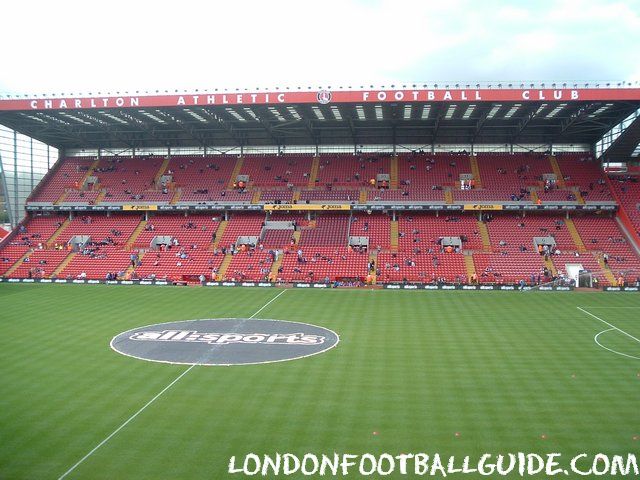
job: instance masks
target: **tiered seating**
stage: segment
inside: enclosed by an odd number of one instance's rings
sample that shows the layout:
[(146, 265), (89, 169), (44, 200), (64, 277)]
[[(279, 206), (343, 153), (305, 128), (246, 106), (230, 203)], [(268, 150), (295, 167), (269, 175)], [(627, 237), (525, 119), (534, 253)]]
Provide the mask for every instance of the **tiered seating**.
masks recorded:
[(297, 251), (285, 251), (282, 267), (282, 278), (289, 281), (332, 281), (345, 278), (356, 278), (364, 280), (368, 273), (368, 254), (355, 252), (343, 247), (301, 247), (304, 262), (299, 262)]
[(572, 204), (577, 203), (577, 198), (575, 193), (573, 190), (561, 189), (552, 189), (546, 192), (542, 188), (537, 191), (538, 196), (542, 202), (549, 202), (568, 203)]
[(33, 202), (55, 202), (64, 193), (66, 189), (77, 189), (82, 186), (78, 184), (86, 174), (94, 160), (93, 158), (68, 158), (61, 161), (51, 177), (42, 187), (33, 198), (28, 201)]
[(222, 236), (219, 240), (219, 245), (221, 246), (228, 247), (233, 244), (235, 244), (239, 236), (254, 236), (259, 237), (265, 220), (265, 215), (261, 213), (257, 214), (236, 214), (230, 219)]
[(424, 252), (416, 253), (406, 252), (390, 253), (384, 252), (379, 254), (377, 260), (377, 267), (379, 271), (378, 281), (394, 283), (405, 281), (423, 283), (430, 283), (438, 281), (451, 282), (466, 282), (466, 273), (464, 261), (464, 256), (460, 253), (442, 253), (438, 251), (431, 253)]
[[(524, 218), (509, 215), (495, 216), (493, 220), (486, 223), (494, 251), (505, 251), (511, 253), (520, 252), (520, 246), (524, 246), (528, 250), (537, 253), (534, 249), (533, 238), (551, 236), (555, 238), (557, 248), (561, 251), (575, 251), (576, 247), (564, 223), (563, 217), (555, 215), (530, 215)], [(506, 245), (499, 245), (504, 241)]]
[(59, 243), (66, 244), (73, 236), (80, 235), (86, 235), (90, 236), (92, 242), (101, 242), (110, 237), (113, 241), (113, 245), (124, 245), (133, 232), (140, 221), (141, 217), (137, 215), (114, 214), (109, 217), (102, 215), (81, 215), (76, 217), (59, 236), (56, 240)]
[(2, 275), (31, 248), (26, 245), (8, 245), (0, 250), (0, 275)]
[(98, 178), (99, 187), (107, 191), (103, 202), (122, 202), (127, 203), (139, 201), (157, 203), (170, 201), (170, 196), (159, 191), (154, 183), (155, 177), (163, 161), (161, 157), (130, 158), (106, 157), (101, 159), (93, 174)]
[(302, 190), (300, 197), (300, 201), (309, 201), (310, 203), (333, 202), (342, 202), (346, 203), (357, 202), (359, 198), (359, 191), (355, 190)]
[(17, 269), (10, 275), (14, 278), (48, 278), (69, 253), (68, 251), (62, 250), (43, 250), (34, 250)]
[(574, 253), (563, 252), (559, 255), (553, 255), (553, 261), (556, 267), (560, 270), (565, 270), (567, 264), (581, 264), (583, 268), (591, 272), (593, 277), (597, 278), (600, 285), (605, 286), (609, 285), (607, 278), (603, 272), (601, 267), (597, 260), (597, 254), (590, 252), (577, 255)]
[(222, 198), (221, 192), (226, 191), (238, 158), (232, 155), (214, 155), (209, 157), (195, 156), (172, 156), (164, 173), (172, 176), (175, 187), (181, 189), (180, 202), (203, 202), (227, 200), (226, 195), (229, 194), (228, 200), (231, 201), (236, 197), (229, 192), (224, 193), (226, 198)]
[(557, 160), (567, 186), (574, 186), (579, 187), (585, 201), (612, 201), (613, 199), (608, 187), (604, 182), (604, 175), (598, 162), (594, 160), (590, 154), (580, 153), (563, 153), (557, 155)]
[(434, 214), (409, 214), (405, 213), (398, 219), (399, 243), (399, 249), (406, 252), (427, 251), (438, 252), (440, 247), (436, 241), (441, 237), (466, 237), (467, 241), (463, 243), (463, 249), (472, 250), (483, 250), (482, 241), (478, 233), (476, 218), (470, 215), (454, 216), (447, 215), (438, 217)]
[(307, 186), (312, 165), (312, 157), (309, 155), (288, 154), (280, 156), (247, 155), (244, 159), (240, 174), (249, 176), (250, 185), (262, 187), (285, 187), (289, 184), (296, 186)]
[[(531, 275), (538, 276), (544, 267), (544, 257), (538, 253), (533, 241), (533, 237), (555, 237), (556, 247), (561, 253), (574, 252), (576, 247), (562, 217), (558, 216), (530, 215), (524, 218), (508, 215), (496, 217), (487, 224), (494, 253), (474, 255), (474, 262), (477, 274), (480, 282), (514, 283), (523, 280), (529, 283)], [(560, 263), (556, 267), (563, 267)], [(555, 263), (556, 257), (552, 257)]]
[(272, 190), (266, 191), (261, 191), (260, 202), (265, 203), (274, 203), (278, 201), (281, 203), (290, 203), (292, 200), (293, 192), (288, 190), (280, 190), (276, 191)]
[(84, 255), (80, 253), (74, 256), (70, 263), (58, 274), (58, 278), (65, 278), (70, 279), (81, 278), (103, 280), (106, 278), (107, 273), (119, 273), (124, 274), (130, 264), (130, 258), (131, 252), (123, 251), (119, 247), (103, 246), (96, 250), (94, 255)]
[(621, 273), (625, 273), (629, 277), (633, 279), (640, 275), (640, 260), (631, 246), (627, 243), (626, 239), (622, 234), (614, 218), (604, 217), (589, 216), (585, 217), (574, 218), (574, 223), (587, 249), (596, 252), (600, 252), (608, 255), (608, 265), (616, 277)]
[(240, 252), (234, 255), (232, 260), (226, 271), (225, 279), (233, 281), (267, 281), (270, 272), (272, 263), (272, 256), (265, 250), (263, 251), (258, 251)]
[(63, 204), (75, 203), (86, 204), (94, 204), (100, 192), (96, 190), (92, 191), (78, 191), (74, 190), (69, 192), (64, 199)]
[(306, 247), (315, 246), (313, 247), (326, 246), (346, 246), (348, 239), (349, 217), (346, 215), (332, 214), (326, 214), (318, 217), (314, 228), (303, 229), (301, 232), (300, 244)]
[(398, 156), (398, 178), (399, 188), (406, 188), (411, 192), (416, 192), (420, 197), (423, 193), (431, 191), (433, 186), (454, 186), (462, 173), (472, 173), (468, 154), (439, 153), (435, 154), (422, 154), (403, 154)]
[[(546, 154), (533, 154), (485, 153), (479, 153), (476, 158), (480, 172), (483, 188), (492, 192), (495, 200), (511, 200), (513, 195), (519, 196), (521, 192), (531, 186), (540, 186), (542, 175), (553, 173), (553, 169)], [(527, 194), (522, 200), (531, 200)]]
[(293, 229), (280, 229), (278, 230), (271, 229), (267, 230), (261, 243), (266, 248), (273, 249), (277, 249), (288, 248), (291, 244), (292, 237), (293, 233)]
[(385, 214), (374, 214), (370, 215), (364, 214), (354, 214), (352, 220), (349, 232), (349, 236), (354, 236), (369, 237), (369, 248), (372, 249), (379, 247), (382, 249), (388, 249), (391, 247), (390, 242), (390, 218)]
[(134, 246), (138, 248), (148, 248), (154, 237), (159, 236), (170, 236), (176, 238), (180, 245), (187, 246), (196, 245), (202, 249), (208, 248), (212, 243), (212, 237), (219, 225), (219, 221), (214, 221), (212, 215), (198, 214), (193, 214), (186, 216), (180, 214), (174, 215), (157, 215), (150, 218), (145, 228), (136, 239)]
[(623, 208), (629, 217), (635, 228), (636, 232), (640, 235), (640, 177), (635, 177), (611, 176), (611, 183)]
[(536, 280), (544, 268), (543, 259), (537, 252), (529, 251), (523, 252), (518, 251), (508, 252), (507, 256), (500, 253), (490, 254), (474, 254), (473, 259), (479, 283), (516, 283), (523, 280), (528, 284), (531, 283), (532, 274)]
[(375, 179), (377, 174), (390, 174), (390, 165), (391, 161), (388, 156), (370, 155), (365, 154), (357, 156), (346, 154), (322, 154), (320, 158), (319, 168), (317, 176), (317, 184), (321, 186), (329, 185), (356, 188), (368, 186), (370, 179)]
[(370, 190), (367, 192), (368, 196), (367, 200), (374, 203), (378, 202), (411, 203), (433, 202), (434, 203), (444, 203), (445, 200), (443, 191), (430, 189), (426, 190), (411, 186), (404, 186), (400, 189), (396, 190)]
[[(202, 273), (208, 280), (213, 279), (223, 260), (223, 255), (200, 249), (193, 249), (189, 247), (174, 247), (164, 251), (150, 250), (145, 253), (141, 260), (141, 264), (135, 268), (135, 274), (140, 278), (153, 278), (195, 282)], [(183, 251), (187, 258), (180, 258)]]
[(38, 216), (30, 218), (12, 239), (9, 245), (19, 245), (36, 248), (40, 244), (44, 245), (51, 236), (62, 224), (66, 217), (63, 215), (51, 215), (49, 216)]

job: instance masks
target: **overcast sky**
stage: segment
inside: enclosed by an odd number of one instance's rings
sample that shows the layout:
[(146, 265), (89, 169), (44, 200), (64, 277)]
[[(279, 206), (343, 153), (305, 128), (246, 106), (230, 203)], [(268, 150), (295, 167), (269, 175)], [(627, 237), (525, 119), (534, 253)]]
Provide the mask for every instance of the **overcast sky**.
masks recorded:
[(167, 2), (162, 1), (110, 0), (106, 2), (13, 0), (2, 3), (0, 37), (0, 93), (65, 93), (235, 87), (250, 89), (283, 86), (334, 86), (387, 85), (394, 82), (550, 80), (568, 81), (623, 80), (640, 81), (640, 0), (530, 0), (526, 1), (452, 0), (442, 1), (408, 0), (234, 1), (183, 0)]

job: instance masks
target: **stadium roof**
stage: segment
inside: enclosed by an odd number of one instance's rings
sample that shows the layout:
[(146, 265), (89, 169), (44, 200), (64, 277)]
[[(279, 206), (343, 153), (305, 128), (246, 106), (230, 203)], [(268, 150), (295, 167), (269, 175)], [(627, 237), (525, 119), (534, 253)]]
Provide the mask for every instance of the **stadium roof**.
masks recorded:
[(130, 148), (207, 146), (212, 147), (294, 145), (363, 145), (378, 144), (415, 145), (450, 144), (593, 144), (615, 125), (640, 107), (640, 88), (542, 88), (486, 88), (419, 86), (411, 85), (400, 88), (372, 89), (240, 91), (235, 90), (149, 95), (26, 97), (0, 99), (0, 124), (59, 148)]

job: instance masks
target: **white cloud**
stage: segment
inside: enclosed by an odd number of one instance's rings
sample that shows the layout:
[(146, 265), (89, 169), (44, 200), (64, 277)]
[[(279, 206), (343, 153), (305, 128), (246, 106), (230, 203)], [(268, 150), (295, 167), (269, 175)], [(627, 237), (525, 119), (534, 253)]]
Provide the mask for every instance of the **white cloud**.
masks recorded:
[(0, 74), (0, 91), (51, 93), (78, 91), (235, 87), (251, 89), (289, 85), (312, 86), (341, 86), (450, 79), (459, 81), (567, 79), (584, 80), (625, 79), (640, 80), (640, 12), (638, 1), (583, 0), (546, 0), (514, 3), (495, 0), (407, 1), (352, 1), (329, 0), (312, 4), (296, 1), (201, 2), (194, 0), (159, 2), (113, 0), (90, 12), (85, 1), (8, 2), (3, 8), (4, 29), (0, 30), (0, 43), (3, 47)]

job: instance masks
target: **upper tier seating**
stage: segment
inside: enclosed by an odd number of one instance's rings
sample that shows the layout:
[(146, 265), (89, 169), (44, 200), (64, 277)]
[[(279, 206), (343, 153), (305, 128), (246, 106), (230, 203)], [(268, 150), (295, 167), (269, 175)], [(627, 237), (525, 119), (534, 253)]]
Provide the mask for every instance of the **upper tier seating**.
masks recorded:
[(574, 186), (579, 188), (585, 201), (613, 201), (612, 195), (604, 181), (604, 174), (601, 169), (599, 162), (595, 161), (590, 154), (580, 153), (561, 153), (556, 156), (561, 171), (565, 180), (565, 184), (569, 187)]
[(94, 170), (94, 174), (97, 178), (99, 187), (107, 190), (103, 202), (122, 202), (126, 203), (137, 202), (154, 203), (167, 202), (171, 200), (170, 195), (164, 194), (158, 190), (159, 186), (155, 185), (155, 177), (163, 161), (161, 157), (135, 157), (131, 158), (109, 157), (103, 157)]
[(52, 203), (56, 202), (67, 189), (73, 189), (77, 190), (81, 187), (80, 183), (95, 160), (91, 158), (68, 158), (60, 160), (55, 169), (51, 174), (50, 178), (42, 184), (33, 197), (29, 199), (29, 202), (48, 202)]
[[(237, 161), (237, 157), (232, 155), (214, 155), (206, 157), (196, 156), (175, 156), (171, 158), (164, 174), (172, 176), (174, 188), (181, 189), (180, 202), (200, 202), (235, 201), (237, 196), (227, 191), (233, 171)], [(244, 201), (246, 195), (242, 195), (237, 201)], [(225, 197), (220, 193), (225, 192)]]
[(349, 154), (321, 154), (319, 162), (319, 167), (316, 179), (316, 185), (323, 187), (328, 185), (348, 187), (356, 189), (368, 186), (371, 179), (376, 179), (376, 174), (390, 174), (390, 167), (391, 159), (387, 156), (382, 156), (375, 154), (361, 154), (356, 156)]
[(621, 204), (621, 208), (623, 208), (629, 217), (636, 232), (640, 235), (640, 177), (612, 176), (611, 179), (611, 184), (613, 187)]
[(249, 176), (249, 184), (258, 187), (286, 187), (289, 185), (307, 187), (313, 159), (310, 155), (287, 155), (278, 156), (250, 155), (245, 156), (240, 174)]

